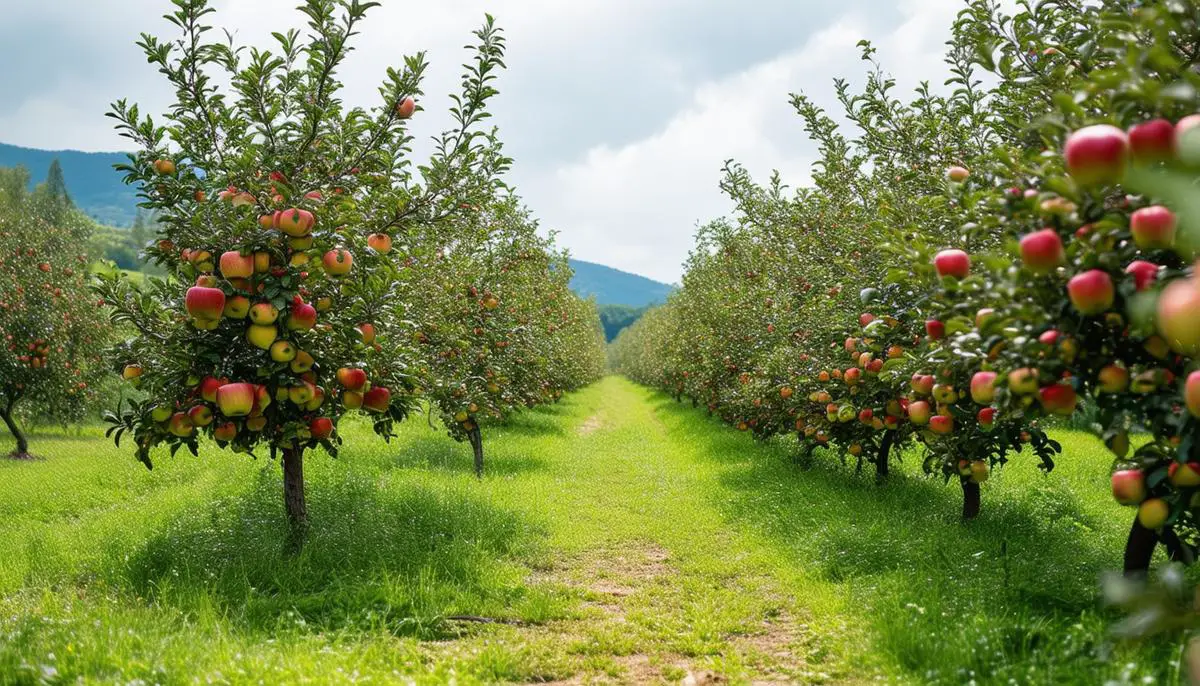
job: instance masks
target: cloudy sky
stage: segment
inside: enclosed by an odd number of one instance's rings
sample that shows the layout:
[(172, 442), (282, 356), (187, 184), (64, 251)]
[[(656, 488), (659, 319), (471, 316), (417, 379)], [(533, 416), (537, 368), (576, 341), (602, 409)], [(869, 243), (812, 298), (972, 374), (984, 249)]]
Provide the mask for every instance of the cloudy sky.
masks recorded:
[[(814, 152), (788, 102), (789, 92), (803, 92), (832, 107), (832, 78), (841, 76), (859, 84), (864, 71), (855, 42), (866, 37), (874, 42), (886, 67), (906, 89), (925, 77), (939, 84), (944, 71), (940, 59), (948, 28), (963, 0), (450, 0), (420, 3), (385, 0), (371, 14), (342, 75), (348, 103), (372, 105), (383, 70), (411, 52), (426, 50), (431, 64), (418, 132), (432, 134), (444, 128), (445, 95), (455, 88), (465, 46), (486, 12), (494, 15), (508, 36), (508, 67), (493, 109), (509, 154), (517, 161), (509, 179), (543, 223), (574, 256), (669, 282), (677, 281), (697, 224), (727, 213), (731, 207), (717, 187), (723, 161), (735, 158), (763, 178), (776, 168), (793, 184), (804, 184)], [(0, 142), (52, 149), (121, 150), (122, 144), (103, 115), (110, 101), (122, 96), (141, 103), (144, 111), (161, 112), (172, 95), (133, 44), (141, 31), (172, 37), (172, 27), (161, 19), (168, 0), (0, 0)], [(269, 31), (303, 24), (294, 0), (212, 0), (218, 11), (214, 22), (233, 31), (239, 42), (265, 45)]]

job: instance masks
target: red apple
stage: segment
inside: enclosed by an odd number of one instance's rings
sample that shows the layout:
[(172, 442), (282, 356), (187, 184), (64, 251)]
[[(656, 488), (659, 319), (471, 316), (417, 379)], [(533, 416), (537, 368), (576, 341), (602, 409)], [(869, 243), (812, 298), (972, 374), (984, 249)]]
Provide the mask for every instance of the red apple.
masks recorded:
[(951, 276), (960, 279), (966, 278), (970, 269), (970, 258), (966, 252), (956, 249), (948, 249), (937, 253), (934, 259), (934, 265), (939, 277), (946, 277)]
[(205, 427), (213, 422), (214, 416), (211, 409), (206, 405), (196, 405), (188, 410), (188, 416), (194, 427)]
[(954, 428), (953, 417), (948, 415), (933, 415), (929, 421), (929, 427), (932, 432), (943, 435), (952, 433)]
[(222, 316), (225, 305), (225, 295), (221, 289), (216, 288), (196, 286), (189, 288), (185, 296), (185, 307), (190, 316), (197, 319), (214, 320), (219, 320)]
[(359, 391), (366, 385), (367, 379), (366, 373), (363, 369), (350, 367), (343, 367), (337, 370), (336, 375), (338, 381), (346, 390), (353, 391)]
[(861, 378), (861, 370), (857, 368), (853, 367), (847, 369), (843, 374), (843, 379), (846, 384), (850, 386), (853, 386), (858, 384)]
[(315, 223), (315, 218), (313, 214), (305, 209), (291, 208), (277, 212), (273, 216), (273, 223), (275, 228), (292, 237), (302, 237), (310, 234)]
[(255, 385), (248, 383), (229, 383), (221, 386), (216, 393), (216, 403), (222, 415), (229, 417), (236, 417), (249, 415), (255, 406), (258, 393)]
[(333, 431), (333, 423), (328, 417), (319, 417), (312, 420), (309, 429), (314, 439), (320, 440), (324, 440), (330, 437)]
[(254, 272), (254, 256), (249, 254), (244, 255), (237, 251), (227, 251), (222, 254), (219, 261), (219, 266), (221, 273), (226, 279), (243, 278), (248, 278), (252, 276)]
[(1019, 247), (1022, 261), (1029, 270), (1038, 273), (1043, 273), (1051, 271), (1065, 262), (1066, 257), (1063, 244), (1057, 232), (1051, 228), (1046, 228), (1026, 235), (1021, 239)]
[(1157, 264), (1143, 260), (1135, 260), (1126, 267), (1125, 273), (1133, 277), (1136, 291), (1140, 292), (1145, 290), (1151, 286), (1156, 281), (1159, 268)]
[(1175, 126), (1165, 119), (1159, 118), (1138, 124), (1129, 129), (1128, 136), (1129, 147), (1132, 158), (1135, 162), (1145, 164), (1171, 160), (1175, 154)]
[(369, 235), (367, 239), (368, 246), (377, 252), (382, 254), (390, 252), (392, 248), (392, 240), (389, 235), (381, 233), (375, 233)]
[(1054, 329), (1050, 329), (1045, 331), (1038, 336), (1038, 341), (1046, 345), (1053, 346), (1060, 338), (1060, 332)]
[(989, 430), (993, 428), (996, 414), (995, 408), (989, 407), (984, 407), (979, 410), (976, 419), (980, 426), (984, 430)]
[(1159, 298), (1157, 308), (1157, 323), (1159, 332), (1175, 352), (1195, 357), (1200, 351), (1200, 284), (1190, 279), (1180, 279), (1172, 282), (1164, 288)]
[(909, 403), (907, 410), (908, 417), (913, 424), (920, 425), (926, 425), (930, 420), (932, 410), (928, 402), (924, 401), (917, 401)]
[(875, 315), (868, 313), (862, 313), (859, 318), (859, 323), (861, 327), (865, 327), (876, 319)]
[(1168, 249), (1174, 244), (1177, 224), (1177, 219), (1174, 213), (1167, 207), (1160, 205), (1155, 205), (1135, 210), (1130, 218), (1130, 229), (1135, 243), (1140, 250)]
[(331, 275), (336, 276), (341, 276), (349, 273), (353, 264), (353, 257), (350, 252), (344, 249), (336, 249), (326, 252), (323, 258), (323, 263), (327, 272)]
[(236, 437), (238, 429), (236, 424), (232, 422), (226, 422), (217, 426), (213, 430), (213, 439), (227, 442), (232, 440)]
[(317, 311), (313, 306), (300, 300), (299, 296), (296, 296), (296, 302), (291, 306), (287, 325), (290, 330), (310, 330), (315, 326), (317, 319)]
[(1074, 387), (1066, 383), (1058, 383), (1040, 388), (1039, 399), (1043, 409), (1047, 412), (1063, 416), (1069, 416), (1075, 411), (1077, 402), (1077, 395)]
[(933, 375), (914, 374), (910, 381), (910, 386), (915, 393), (922, 396), (926, 396), (930, 394), (934, 385), (934, 379)]
[(363, 405), (368, 411), (379, 413), (386, 411), (390, 402), (390, 390), (384, 387), (373, 387), (363, 395)]
[(362, 323), (357, 328), (363, 343), (367, 345), (372, 345), (375, 341), (377, 336), (375, 326), (370, 323)]
[(1189, 374), (1185, 383), (1184, 394), (1185, 403), (1188, 410), (1193, 417), (1200, 418), (1200, 371), (1194, 371)]
[(156, 174), (165, 176), (175, 174), (176, 170), (176, 165), (171, 159), (159, 159), (153, 162), (153, 168)]
[(1093, 269), (1078, 274), (1070, 279), (1067, 287), (1068, 295), (1073, 306), (1079, 313), (1086, 315), (1096, 315), (1106, 311), (1112, 307), (1115, 295), (1115, 289), (1111, 278), (1107, 272), (1097, 269)]
[(942, 340), (945, 336), (945, 327), (944, 323), (938, 320), (927, 320), (925, 323), (925, 329), (930, 340)]
[(415, 101), (410, 95), (398, 101), (395, 107), (397, 117), (401, 119), (408, 119), (413, 115), (416, 106)]
[(994, 400), (995, 394), (995, 383), (998, 376), (996, 372), (988, 371), (981, 371), (975, 373), (972, 377), (970, 385), (970, 389), (972, 400), (977, 403), (983, 405), (988, 405)]
[(225, 379), (219, 379), (209, 376), (203, 379), (199, 385), (199, 389), (202, 399), (208, 402), (216, 402), (218, 390), (223, 386), (229, 382)]
[(1136, 469), (1125, 469), (1113, 473), (1111, 479), (1112, 494), (1115, 500), (1122, 505), (1136, 505), (1142, 502), (1147, 496), (1143, 471)]
[(190, 437), (194, 431), (194, 426), (187, 413), (181, 412), (176, 412), (171, 416), (168, 428), (169, 432), (178, 437)]
[(1128, 154), (1129, 143), (1126, 134), (1120, 129), (1114, 126), (1102, 124), (1085, 127), (1074, 132), (1067, 139), (1064, 149), (1065, 162), (1068, 173), (1081, 184), (1086, 185), (1118, 182), (1123, 175)]

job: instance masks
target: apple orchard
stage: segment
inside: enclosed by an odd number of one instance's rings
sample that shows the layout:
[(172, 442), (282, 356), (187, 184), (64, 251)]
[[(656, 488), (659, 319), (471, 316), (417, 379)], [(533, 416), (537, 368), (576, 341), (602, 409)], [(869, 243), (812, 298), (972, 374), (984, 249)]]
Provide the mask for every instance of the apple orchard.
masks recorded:
[(1114, 454), (1111, 489), (1116, 502), (1134, 509), (1124, 560), (1127, 574), (1145, 572), (1160, 541), (1173, 559), (1191, 561), (1200, 511), (1200, 287), (1193, 265), (1200, 242), (1192, 181), (1200, 164), (1200, 119), (1194, 56), (1177, 39), (1196, 33), (1196, 17), (1181, 6), (1151, 3), (1131, 12), (1115, 3), (1071, 9), (1050, 2), (1009, 17), (987, 2), (973, 2), (958, 16), (947, 51), (948, 90), (920, 88), (912, 101), (896, 99), (869, 43), (861, 46), (871, 68), (861, 90), (836, 82), (844, 128), (802, 94), (791, 100), (821, 154), (809, 186), (787, 193), (778, 177), (759, 185), (741, 165), (728, 164), (723, 188), (738, 208), (734, 217), (704, 226), (687, 264), (681, 290), (617, 338), (612, 355), (618, 370), (696, 404), (757, 438), (797, 434), (802, 451), (835, 450), (856, 470), (871, 464), (882, 482), (903, 448), (919, 445), (925, 471), (962, 486), (964, 519), (980, 514), (982, 485), (995, 467), (1030, 454), (1045, 471), (1071, 458), (1046, 430), (1065, 423), (1096, 433)]

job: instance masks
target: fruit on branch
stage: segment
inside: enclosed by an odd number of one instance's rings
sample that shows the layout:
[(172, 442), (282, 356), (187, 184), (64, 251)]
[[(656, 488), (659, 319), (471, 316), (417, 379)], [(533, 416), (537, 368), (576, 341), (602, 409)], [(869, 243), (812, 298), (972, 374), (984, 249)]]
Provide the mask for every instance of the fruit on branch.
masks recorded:
[(1057, 232), (1050, 227), (1028, 234), (1021, 239), (1019, 248), (1022, 261), (1029, 270), (1039, 274), (1051, 271), (1065, 262), (1066, 256), (1062, 241)]
[(1139, 522), (1143, 527), (1154, 530), (1161, 528), (1166, 522), (1170, 514), (1170, 509), (1168, 503), (1164, 500), (1160, 498), (1151, 498), (1141, 503), (1138, 510), (1137, 518)]
[(970, 470), (969, 479), (972, 483), (981, 484), (988, 480), (990, 473), (990, 467), (986, 461), (982, 460), (972, 460), (970, 466)]
[(923, 396), (929, 395), (932, 391), (934, 384), (934, 376), (926, 374), (914, 374), (910, 380), (910, 387), (914, 393)]
[(186, 412), (176, 412), (171, 416), (168, 428), (169, 432), (178, 437), (190, 437), (194, 431), (194, 425)]
[(414, 98), (410, 96), (406, 96), (395, 105), (396, 116), (400, 119), (409, 119), (415, 111), (416, 104)]
[(975, 373), (972, 377), (970, 385), (970, 392), (973, 401), (981, 405), (988, 405), (995, 399), (995, 383), (998, 376), (996, 372), (988, 371), (981, 371)]
[(248, 254), (244, 255), (237, 251), (227, 251), (222, 254), (219, 261), (219, 266), (221, 274), (227, 279), (244, 278), (248, 278), (252, 276), (254, 272), (254, 257)]
[(214, 268), (213, 256), (208, 250), (198, 250), (191, 253), (189, 257), (189, 261), (199, 272), (211, 272)]
[(1163, 290), (1158, 300), (1157, 309), (1157, 321), (1158, 331), (1166, 340), (1171, 349), (1178, 353), (1196, 357), (1200, 352), (1200, 314), (1200, 283), (1192, 279), (1178, 279), (1167, 285)]
[(315, 385), (304, 380), (300, 385), (289, 388), (287, 392), (288, 398), (292, 403), (298, 406), (303, 407), (315, 397)]
[(213, 439), (226, 442), (233, 440), (236, 436), (238, 432), (238, 428), (236, 424), (232, 422), (226, 422), (216, 426), (213, 430)]
[(1130, 229), (1135, 243), (1140, 250), (1168, 249), (1174, 244), (1177, 225), (1177, 219), (1173, 211), (1162, 205), (1155, 205), (1135, 210), (1130, 218)]
[(261, 349), (266, 350), (270, 349), (277, 337), (278, 333), (277, 327), (273, 325), (261, 325), (253, 324), (247, 328), (247, 340), (253, 345)]
[(935, 402), (945, 405), (952, 405), (957, 401), (958, 395), (954, 387), (947, 384), (938, 384), (933, 387), (932, 392), (932, 396)]
[(309, 430), (313, 438), (317, 440), (324, 440), (329, 438), (333, 432), (333, 424), (330, 418), (324, 417), (319, 417), (312, 420), (309, 427)]
[(1128, 455), (1130, 444), (1129, 436), (1127, 432), (1121, 431), (1110, 437), (1105, 443), (1111, 452), (1117, 457), (1123, 459)]
[(1144, 473), (1139, 469), (1127, 469), (1114, 472), (1111, 478), (1111, 484), (1113, 497), (1119, 504), (1128, 506), (1137, 505), (1145, 500), (1147, 493), (1145, 485)]
[(363, 404), (363, 394), (356, 391), (347, 391), (343, 393), (342, 399), (343, 405), (346, 409), (353, 410), (361, 408)]
[(188, 417), (194, 427), (203, 427), (207, 426), (213, 422), (214, 416), (210, 408), (206, 405), (196, 405), (188, 410)]
[(1139, 373), (1133, 377), (1130, 386), (1130, 390), (1136, 394), (1145, 394), (1153, 392), (1159, 387), (1160, 379), (1160, 375), (1159, 370), (1150, 369)]
[(143, 369), (140, 365), (134, 364), (130, 364), (123, 367), (122, 374), (123, 379), (132, 381), (138, 379), (143, 373)]
[(216, 276), (209, 274), (202, 274), (196, 278), (194, 285), (200, 287), (207, 287), (212, 288), (218, 286), (218, 280)]
[(350, 252), (344, 249), (334, 249), (325, 253), (323, 257), (323, 262), (326, 272), (333, 276), (342, 276), (350, 272), (353, 264), (353, 257)]
[(1172, 462), (1168, 468), (1168, 479), (1172, 485), (1184, 488), (1188, 488), (1200, 486), (1200, 462), (1193, 461), (1184, 463)]
[(317, 317), (317, 310), (311, 305), (302, 301), (298, 295), (290, 309), (287, 325), (290, 330), (294, 330), (305, 331), (310, 330), (316, 325)]
[(366, 372), (362, 368), (348, 367), (342, 367), (336, 371), (336, 377), (339, 384), (348, 391), (360, 391), (365, 387), (367, 380)]
[(996, 412), (995, 408), (989, 407), (985, 407), (980, 409), (977, 414), (976, 419), (981, 429), (987, 431), (994, 427)]
[(255, 252), (253, 256), (254, 272), (259, 274), (266, 273), (270, 270), (271, 264), (271, 257), (270, 253), (264, 252)]
[(369, 247), (373, 250), (381, 254), (389, 253), (392, 249), (392, 239), (389, 235), (381, 233), (373, 233), (368, 236), (367, 241)]
[(362, 323), (355, 329), (359, 332), (361, 340), (365, 345), (372, 345), (376, 340), (377, 335), (375, 326), (370, 323)]
[(1113, 394), (1123, 392), (1129, 387), (1130, 376), (1129, 372), (1126, 368), (1116, 365), (1107, 365), (1098, 372), (1098, 385), (1101, 392)]
[(274, 324), (278, 318), (279, 314), (278, 310), (272, 303), (266, 302), (261, 302), (253, 305), (249, 311), (249, 318), (253, 324), (263, 326)]
[(315, 217), (311, 212), (297, 208), (290, 208), (275, 213), (272, 217), (272, 225), (287, 235), (294, 237), (303, 237), (310, 234), (315, 223)]
[(235, 319), (245, 319), (247, 316), (251, 307), (251, 302), (246, 296), (238, 295), (227, 298), (223, 313), (226, 318)]
[(1188, 376), (1185, 383), (1183, 392), (1185, 404), (1189, 412), (1193, 417), (1200, 418), (1200, 371), (1193, 371)]
[(958, 249), (947, 249), (935, 254), (934, 265), (939, 277), (953, 277), (962, 280), (968, 276), (970, 269), (970, 258), (966, 252)]
[(953, 416), (947, 415), (942, 415), (938, 414), (931, 417), (929, 421), (929, 428), (933, 433), (944, 435), (952, 433), (954, 428)]
[(314, 411), (320, 408), (323, 404), (325, 400), (325, 393), (324, 389), (318, 386), (314, 386), (313, 397), (304, 405), (304, 409), (310, 411)]
[(935, 341), (943, 339), (946, 333), (945, 324), (938, 320), (931, 320), (933, 319), (925, 321), (925, 329), (927, 334), (930, 339)]
[(174, 175), (176, 171), (176, 165), (171, 159), (157, 159), (153, 163), (153, 168), (156, 174), (163, 176)]
[(1073, 386), (1067, 383), (1058, 383), (1042, 387), (1039, 392), (1039, 400), (1043, 408), (1047, 412), (1063, 416), (1069, 416), (1075, 411), (1077, 403), (1077, 395)]
[(1092, 315), (1103, 313), (1112, 307), (1115, 296), (1115, 289), (1111, 278), (1107, 272), (1097, 269), (1092, 269), (1073, 276), (1068, 283), (1068, 295), (1073, 307), (1081, 314)]
[(1174, 158), (1176, 150), (1175, 131), (1175, 126), (1165, 119), (1159, 118), (1137, 124), (1128, 130), (1128, 140), (1131, 156), (1134, 162), (1141, 164), (1148, 164), (1169, 161)]
[(922, 425), (929, 423), (932, 414), (932, 410), (928, 402), (924, 401), (915, 401), (908, 404), (907, 412), (909, 419), (913, 424)]
[(946, 174), (948, 179), (956, 183), (961, 183), (965, 181), (969, 178), (970, 174), (969, 170), (961, 166), (956, 165), (948, 168)]
[(843, 374), (843, 379), (847, 386), (854, 386), (858, 384), (861, 378), (861, 369), (854, 367), (852, 367), (845, 370)]
[(859, 318), (859, 323), (860, 327), (867, 327), (871, 323), (876, 320), (875, 314), (867, 313), (862, 313)]
[(188, 289), (185, 296), (185, 307), (189, 315), (195, 319), (214, 320), (221, 319), (225, 305), (225, 294), (221, 289), (207, 287), (195, 286)]
[(277, 362), (290, 362), (294, 360), (297, 352), (294, 346), (288, 341), (279, 340), (271, 344), (269, 351), (271, 359)]
[(248, 383), (229, 383), (219, 387), (216, 393), (216, 403), (221, 414), (227, 417), (238, 417), (250, 415), (256, 404), (256, 399), (258, 395), (256, 385)]
[(1030, 395), (1037, 392), (1039, 388), (1038, 379), (1038, 370), (1031, 368), (1019, 368), (1009, 372), (1007, 379), (1007, 384), (1010, 392), (1019, 395)]
[(208, 402), (216, 402), (219, 389), (229, 382), (224, 379), (220, 379), (210, 376), (206, 376), (200, 383), (198, 387), (199, 393), (202, 399)]
[(389, 388), (376, 386), (369, 389), (363, 396), (363, 407), (372, 412), (379, 413), (386, 411), (390, 403), (391, 394)]
[(302, 374), (311, 370), (315, 364), (315, 360), (311, 354), (302, 350), (297, 350), (294, 358), (291, 362), (289, 366), (292, 372), (298, 374)]
[(1065, 162), (1068, 173), (1079, 183), (1084, 185), (1105, 184), (1118, 182), (1123, 175), (1129, 151), (1129, 141), (1124, 131), (1112, 125), (1100, 124), (1085, 127), (1074, 132), (1067, 138), (1064, 149)]
[(1126, 267), (1125, 273), (1133, 277), (1136, 291), (1140, 292), (1145, 290), (1152, 286), (1157, 279), (1159, 265), (1143, 260), (1135, 260)]

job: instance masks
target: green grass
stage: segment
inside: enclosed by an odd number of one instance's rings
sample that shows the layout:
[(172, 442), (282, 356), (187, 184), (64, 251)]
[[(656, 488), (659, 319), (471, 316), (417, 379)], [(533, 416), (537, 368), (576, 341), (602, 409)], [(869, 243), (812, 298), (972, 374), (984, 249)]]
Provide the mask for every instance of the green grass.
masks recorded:
[[(983, 516), (970, 524), (958, 522), (959, 490), (918, 475), (915, 454), (882, 488), (825, 455), (799, 466), (786, 439), (761, 445), (692, 409), (618, 378), (608, 378), (555, 406), (532, 411), (485, 433), (489, 472), (481, 483), (472, 478), (469, 451), (416, 419), (390, 447), (354, 425), (349, 448), (336, 460), (313, 453), (306, 462), (312, 537), (300, 556), (286, 557), (278, 465), (206, 449), (200, 457), (159, 455), (151, 473), (89, 429), (81, 435), (37, 434), (32, 445), (44, 462), (0, 462), (0, 683), (130, 682), (187, 683), (397, 682), (677, 681), (689, 672), (711, 671), (737, 682), (765, 679), (806, 682), (1031, 683), (1171, 682), (1180, 641), (1171, 638), (1147, 647), (1110, 646), (1104, 632), (1112, 616), (1099, 606), (1097, 575), (1118, 565), (1131, 511), (1115, 506), (1105, 492), (1110, 459), (1095, 440), (1059, 431), (1066, 453), (1049, 478), (1020, 457), (985, 485)], [(504, 620), (488, 624), (447, 619), (455, 614)]]

